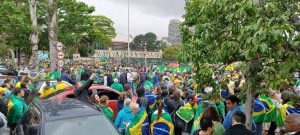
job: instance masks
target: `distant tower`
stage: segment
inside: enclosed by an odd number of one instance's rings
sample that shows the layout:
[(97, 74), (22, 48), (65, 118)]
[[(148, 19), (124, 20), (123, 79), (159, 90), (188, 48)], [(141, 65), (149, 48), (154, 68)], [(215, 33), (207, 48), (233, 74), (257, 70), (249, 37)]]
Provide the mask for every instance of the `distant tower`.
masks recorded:
[(172, 44), (177, 44), (177, 45), (181, 44), (180, 26), (180, 25), (182, 22), (178, 19), (171, 19), (169, 24), (168, 37), (168, 42), (170, 42)]

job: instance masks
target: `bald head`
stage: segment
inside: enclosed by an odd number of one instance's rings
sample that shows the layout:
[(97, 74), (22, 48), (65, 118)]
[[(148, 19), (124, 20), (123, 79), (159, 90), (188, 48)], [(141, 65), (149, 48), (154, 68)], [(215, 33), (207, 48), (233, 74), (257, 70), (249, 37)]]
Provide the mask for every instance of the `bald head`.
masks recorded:
[(129, 106), (131, 102), (131, 99), (130, 98), (126, 98), (124, 101), (124, 105), (127, 106)]
[(131, 102), (129, 106), (131, 111), (135, 114), (138, 113), (139, 107), (140, 106), (136, 103)]
[(298, 114), (291, 114), (287, 115), (287, 116), (285, 120), (285, 127), (287, 132), (296, 132), (300, 131), (300, 115)]

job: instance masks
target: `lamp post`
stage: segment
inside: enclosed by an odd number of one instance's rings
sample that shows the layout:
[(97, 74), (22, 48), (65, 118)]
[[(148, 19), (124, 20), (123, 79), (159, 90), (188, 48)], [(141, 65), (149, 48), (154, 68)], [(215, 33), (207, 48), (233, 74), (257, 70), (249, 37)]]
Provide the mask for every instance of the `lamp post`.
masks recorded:
[(145, 66), (147, 66), (147, 56), (146, 58), (147, 50), (145, 45), (144, 52), (144, 57), (145, 61), (144, 59), (145, 63)]
[(147, 50), (147, 42), (145, 40), (143, 43), (142, 41), (142, 46), (144, 46), (144, 61), (146, 67), (147, 64), (146, 56)]
[(130, 33), (129, 29), (130, 31), (129, 26), (129, 21), (130, 23), (129, 18), (129, 12), (130, 4), (130, 0), (128, 0), (128, 48), (127, 53), (127, 57), (128, 61), (127, 59), (128, 65), (130, 63), (129, 60), (130, 47), (130, 43), (129, 38), (130, 38), (130, 34), (129, 33)]

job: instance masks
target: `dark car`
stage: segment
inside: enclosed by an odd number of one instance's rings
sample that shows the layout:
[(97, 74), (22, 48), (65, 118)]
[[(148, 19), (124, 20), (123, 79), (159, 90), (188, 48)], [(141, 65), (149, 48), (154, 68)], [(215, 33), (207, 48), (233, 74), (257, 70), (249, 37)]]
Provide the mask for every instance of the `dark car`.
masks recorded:
[(106, 135), (117, 135), (119, 134), (117, 130), (113, 125), (97, 107), (90, 103), (83, 101), (75, 99), (52, 100), (44, 100), (38, 103), (34, 103), (30, 110), (26, 112), (23, 118), (16, 128), (14, 132), (18, 135), (97, 135), (101, 134)]
[[(118, 109), (117, 102), (120, 95), (120, 94), (121, 93), (116, 90), (109, 87), (103, 85), (99, 85), (95, 84), (90, 87), (88, 93), (90, 96), (94, 93), (92, 92), (96, 92), (100, 98), (103, 95), (105, 95), (109, 97), (108, 106), (112, 109), (114, 113), (114, 116), (115, 118), (118, 112)], [(64, 90), (66, 91), (59, 91), (55, 93), (53, 93), (49, 99), (60, 99), (71, 98), (75, 98), (74, 92), (75, 88), (73, 87), (69, 87), (71, 88)]]

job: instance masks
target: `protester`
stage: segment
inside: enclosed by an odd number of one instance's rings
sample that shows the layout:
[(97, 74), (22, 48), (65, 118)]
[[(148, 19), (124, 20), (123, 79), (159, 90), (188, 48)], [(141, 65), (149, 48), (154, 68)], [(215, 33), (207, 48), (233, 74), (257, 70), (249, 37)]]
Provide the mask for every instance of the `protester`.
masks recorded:
[(107, 71), (106, 76), (105, 74), (106, 78), (106, 83), (108, 87), (111, 87), (114, 82), (112, 74), (114, 74), (112, 72), (114, 71)]
[(67, 82), (71, 84), (75, 84), (74, 83), (71, 77), (64, 68), (63, 70), (62, 68), (61, 74), (61, 78), (60, 79)]
[(176, 129), (175, 133), (178, 132), (178, 134), (182, 134), (180, 133), (183, 132), (190, 133), (193, 125), (194, 119), (193, 120), (197, 107), (194, 96), (192, 94), (191, 96), (187, 98), (187, 102), (188, 101), (185, 105), (180, 107), (176, 112), (175, 114), (176, 114), (174, 119), (175, 123), (174, 123), (178, 129)]
[(126, 83), (127, 84), (128, 81), (130, 81), (130, 78), (131, 76), (129, 72), (125, 72), (125, 70), (123, 69), (121, 69), (120, 80), (120, 82), (124, 87)]
[(90, 97), (88, 94), (88, 90), (89, 88), (93, 83), (93, 79), (94, 79), (96, 75), (97, 74), (93, 73), (91, 75), (84, 85), (83, 86), (82, 82), (77, 82), (75, 87), (76, 87), (75, 91), (74, 92), (75, 98), (81, 99), (82, 100), (89, 101)]
[(239, 105), (239, 101), (238, 97), (234, 96), (236, 95), (232, 95), (228, 97), (227, 97), (225, 101), (226, 102), (226, 106), (228, 111), (228, 113), (227, 113), (223, 123), (223, 125), (225, 129), (229, 129), (232, 125), (232, 114), (237, 111), (243, 111), (242, 107)]
[(5, 115), (1, 112), (0, 113), (0, 135), (7, 135), (8, 134), (7, 125), (7, 119)]
[(244, 125), (246, 121), (246, 115), (241, 111), (235, 111), (232, 115), (232, 126), (227, 129), (226, 130), (225, 134), (223, 135), (254, 135), (251, 131), (247, 129), (245, 125)]
[(148, 104), (148, 100), (145, 96), (145, 91), (144, 87), (139, 87), (136, 92), (138, 97), (137, 102), (138, 103), (140, 107), (145, 107), (147, 110)]
[(206, 107), (202, 115), (202, 117), (209, 117), (212, 121), (213, 119), (213, 126), (214, 124), (213, 129), (213, 135), (223, 135), (225, 131), (224, 127), (223, 126), (220, 122), (220, 119), (217, 111), (216, 108), (212, 107), (214, 106), (209, 106), (207, 107)]
[[(4, 103), (7, 105), (8, 101), (9, 98), (12, 92), (10, 91), (14, 89), (12, 88), (8, 88), (7, 85), (2, 85), (2, 88), (6, 89), (5, 90), (5, 91), (2, 97)], [(6, 115), (6, 114), (5, 113), (5, 115)]]
[(205, 116), (201, 118), (200, 123), (200, 129), (194, 132), (193, 135), (213, 135), (214, 131), (215, 132), (213, 128), (214, 126), (212, 119), (209, 117), (205, 117)]
[(114, 82), (111, 86), (111, 88), (116, 90), (120, 92), (124, 92), (124, 90), (123, 85), (118, 82), (118, 79), (114, 79)]
[(114, 124), (119, 130), (122, 134), (125, 134), (125, 128), (127, 127), (125, 127), (129, 122), (130, 124), (132, 120), (134, 116), (134, 115), (131, 111), (129, 107), (130, 103), (131, 103), (131, 99), (127, 98), (124, 101), (124, 105), (123, 109), (119, 111), (114, 123)]
[(132, 121), (127, 127), (125, 133), (127, 135), (150, 135), (149, 131), (149, 123), (147, 113), (145, 107), (141, 106), (141, 108), (138, 104), (134, 103), (131, 103), (130, 106), (131, 111), (134, 113), (134, 117)]
[(293, 135), (300, 135), (300, 114), (291, 114), (287, 115), (287, 116), (285, 120), (285, 132), (297, 132)]
[(252, 117), (257, 127), (256, 134), (257, 135), (262, 135), (263, 133), (263, 124), (266, 111), (266, 109), (263, 102), (260, 100), (259, 99), (259, 94), (256, 94), (255, 97), (253, 105), (253, 117)]
[(16, 126), (18, 121), (21, 119), (24, 114), (29, 108), (26, 104), (24, 98), (23, 99), (25, 92), (24, 94), (24, 90), (20, 88), (16, 88), (13, 92), (13, 93), (10, 97), (10, 99), (8, 105), (8, 112), (7, 114), (8, 126), (10, 129), (10, 131), (13, 131)]
[(94, 93), (91, 97), (91, 101), (95, 103), (99, 106), (101, 110), (109, 120), (113, 121), (114, 114), (112, 109), (109, 107), (108, 106), (108, 100), (109, 100), (108, 96), (104, 95), (100, 97), (102, 98), (99, 98), (99, 96), (95, 94)]
[(151, 133), (154, 135), (173, 135), (174, 133), (174, 127), (171, 116), (168, 112), (164, 111), (163, 108), (164, 104), (162, 100), (158, 100), (156, 103), (157, 109), (158, 110), (154, 111), (151, 117)]
[(0, 87), (0, 112), (5, 115), (7, 114), (7, 108), (8, 110), (7, 105), (7, 104), (3, 99), (3, 94), (4, 94), (6, 89), (2, 87)]
[(55, 90), (54, 86), (50, 86), (50, 81), (48, 80), (46, 81), (46, 85), (43, 89), (42, 87), (41, 96), (39, 97), (44, 98), (45, 98), (50, 95), (54, 93), (55, 91)]
[(14, 87), (13, 88), (13, 83), (11, 79), (7, 79), (4, 81), (4, 85), (6, 85), (6, 88), (9, 89), (13, 89)]
[(21, 88), (21, 84), (25, 79), (26, 76), (19, 76), (18, 78), (18, 82), (16, 84), (16, 88)]

